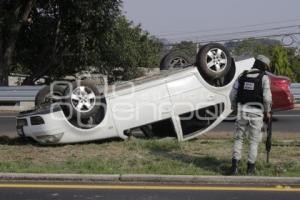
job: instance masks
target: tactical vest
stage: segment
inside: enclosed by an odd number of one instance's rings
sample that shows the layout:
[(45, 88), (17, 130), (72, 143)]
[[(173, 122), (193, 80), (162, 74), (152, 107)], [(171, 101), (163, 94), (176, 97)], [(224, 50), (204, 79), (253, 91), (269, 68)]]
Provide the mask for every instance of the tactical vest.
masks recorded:
[[(252, 72), (246, 72), (241, 75), (238, 81), (239, 81), (239, 85), (237, 97), (237, 102), (243, 104), (251, 104), (255, 105), (259, 104), (263, 104), (263, 95), (262, 80), (265, 73), (264, 71), (254, 71)], [(260, 74), (256, 77), (248, 77), (249, 74)], [(256, 107), (260, 107), (258, 106), (253, 106)]]

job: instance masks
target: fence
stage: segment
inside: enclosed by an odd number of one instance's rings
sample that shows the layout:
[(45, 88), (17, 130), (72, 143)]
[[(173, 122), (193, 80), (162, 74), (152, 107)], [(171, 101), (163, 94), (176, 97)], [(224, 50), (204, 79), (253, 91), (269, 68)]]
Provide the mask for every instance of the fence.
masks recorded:
[(300, 101), (300, 83), (295, 83), (291, 85), (291, 92), (293, 93), (294, 97), (297, 101)]
[(10, 102), (29, 101), (34, 101), (35, 97), (37, 93), (42, 87), (43, 86), (13, 86), (11, 87), (0, 87), (0, 102), (10, 101)]
[(13, 86), (11, 87), (0, 87), (0, 106), (1, 110), (26, 110), (31, 108), (34, 107), (34, 103), (35, 97), (37, 93), (43, 86)]
[[(13, 86), (11, 87), (0, 87), (0, 101), (1, 109), (4, 110), (9, 110), (11, 109), (16, 110), (20, 110), (29, 108), (34, 106), (34, 103), (35, 97), (37, 93), (43, 86)], [(300, 83), (293, 83), (295, 84), (291, 84), (291, 91), (297, 101), (300, 101)], [(14, 107), (16, 108), (12, 108), (12, 106)]]

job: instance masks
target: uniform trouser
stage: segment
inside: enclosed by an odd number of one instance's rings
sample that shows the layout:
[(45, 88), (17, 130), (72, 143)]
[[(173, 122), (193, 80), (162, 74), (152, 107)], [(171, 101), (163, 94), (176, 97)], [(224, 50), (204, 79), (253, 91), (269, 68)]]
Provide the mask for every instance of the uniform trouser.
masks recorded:
[(261, 130), (263, 126), (263, 116), (261, 112), (261, 114), (245, 112), (241, 111), (240, 113), (239, 111), (238, 117), (236, 123), (236, 129), (234, 135), (233, 157), (233, 159), (240, 160), (242, 156), (242, 150), (244, 137), (246, 136), (248, 130), (250, 146), (249, 147), (248, 158), (248, 162), (253, 164), (256, 161), (258, 149), (258, 146), (262, 139), (262, 132)]

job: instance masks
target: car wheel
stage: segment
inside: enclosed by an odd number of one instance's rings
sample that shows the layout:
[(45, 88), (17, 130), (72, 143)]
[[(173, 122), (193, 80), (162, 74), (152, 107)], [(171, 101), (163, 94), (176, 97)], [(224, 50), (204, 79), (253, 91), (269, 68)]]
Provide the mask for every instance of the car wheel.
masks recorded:
[(164, 56), (162, 60), (161, 61), (160, 66), (160, 70), (168, 70), (176, 68), (184, 68), (189, 66), (192, 65), (192, 61), (191, 60), (184, 52), (176, 51), (171, 51), (171, 52)]
[(59, 97), (62, 97), (64, 94), (64, 88), (60, 86), (54, 84), (53, 91), (51, 91), (51, 87), (50, 86), (46, 86), (41, 89), (37, 94), (35, 98), (35, 106), (38, 107), (42, 106), (43, 104), (52, 103), (56, 102), (60, 100)]
[(196, 65), (201, 75), (210, 80), (214, 80), (222, 78), (227, 74), (230, 69), (232, 63), (232, 59), (229, 52), (223, 45), (215, 43), (211, 43), (206, 45), (201, 48), (197, 55), (196, 61)]
[(70, 117), (79, 117), (82, 119), (86, 119), (92, 117), (97, 114), (97, 113), (100, 109), (102, 105), (103, 104), (101, 99), (105, 98), (104, 97), (99, 90), (92, 81), (84, 80), (82, 81), (76, 81), (72, 83), (72, 87), (71, 88), (67, 87), (64, 93), (67, 98), (65, 99), (65, 103), (67, 103), (70, 110)]

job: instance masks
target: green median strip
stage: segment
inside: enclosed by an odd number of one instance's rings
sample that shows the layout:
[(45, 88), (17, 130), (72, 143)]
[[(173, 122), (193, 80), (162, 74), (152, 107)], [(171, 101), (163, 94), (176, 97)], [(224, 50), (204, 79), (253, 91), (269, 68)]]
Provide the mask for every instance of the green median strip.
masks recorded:
[[(231, 161), (232, 140), (226, 140), (200, 139), (182, 143), (179, 143), (175, 140), (160, 140), (156, 139), (150, 140), (133, 138), (127, 141), (107, 141), (95, 143), (54, 146), (41, 146), (32, 142), (23, 142), (18, 139), (10, 139), (1, 137), (0, 140), (0, 172), (23, 173), (67, 173), (90, 174), (159, 174), (182, 175), (227, 175), (230, 169)], [(264, 144), (261, 144), (258, 157), (257, 170), (257, 175), (266, 176), (300, 176), (300, 141), (274, 141), (274, 146), (271, 152), (270, 164), (265, 163), (266, 157)], [(246, 167), (246, 152), (248, 145), (246, 142), (245, 147), (244, 158), (241, 164), (241, 173), (245, 175)]]

